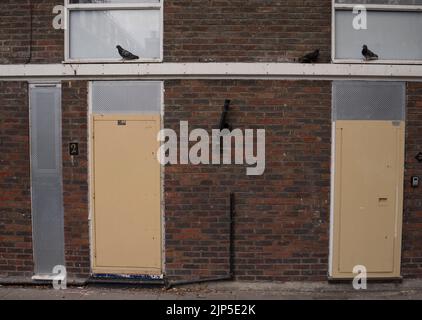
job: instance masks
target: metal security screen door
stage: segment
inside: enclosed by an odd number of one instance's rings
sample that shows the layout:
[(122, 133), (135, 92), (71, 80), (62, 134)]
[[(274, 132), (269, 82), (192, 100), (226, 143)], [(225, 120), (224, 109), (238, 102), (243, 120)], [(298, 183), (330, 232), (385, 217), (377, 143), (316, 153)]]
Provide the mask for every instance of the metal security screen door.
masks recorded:
[(404, 160), (404, 105), (404, 83), (346, 82), (339, 81), (333, 83), (333, 114), (335, 135), (334, 170), (332, 206), (331, 261), (330, 275), (334, 278), (350, 278), (354, 276), (353, 272), (354, 266), (365, 266), (369, 277), (376, 278), (400, 277), (401, 224), (402, 220)]
[(30, 124), (31, 158), (31, 185), (32, 207), (33, 239), (33, 244), (36, 275), (51, 275), (56, 265), (64, 265), (64, 235), (62, 181), (61, 130), (61, 90), (60, 85), (50, 85), (46, 86), (30, 85)]
[(129, 274), (162, 275), (161, 260), (162, 243), (161, 238), (161, 167), (157, 159), (157, 152), (159, 145), (157, 138), (160, 128), (161, 82), (133, 82), (106, 81), (92, 83), (92, 107), (93, 113), (91, 125), (92, 130), (91, 157), (93, 172), (92, 182), (93, 218), (93, 235), (94, 247), (93, 272), (99, 274)]

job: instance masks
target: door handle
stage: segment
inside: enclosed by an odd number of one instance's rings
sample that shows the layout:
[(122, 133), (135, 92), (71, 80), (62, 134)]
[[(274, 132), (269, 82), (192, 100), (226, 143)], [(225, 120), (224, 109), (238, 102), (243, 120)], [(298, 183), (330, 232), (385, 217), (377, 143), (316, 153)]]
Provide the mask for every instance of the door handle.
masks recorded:
[(388, 204), (388, 198), (386, 197), (380, 197), (379, 196), (378, 201), (379, 206), (387, 206)]

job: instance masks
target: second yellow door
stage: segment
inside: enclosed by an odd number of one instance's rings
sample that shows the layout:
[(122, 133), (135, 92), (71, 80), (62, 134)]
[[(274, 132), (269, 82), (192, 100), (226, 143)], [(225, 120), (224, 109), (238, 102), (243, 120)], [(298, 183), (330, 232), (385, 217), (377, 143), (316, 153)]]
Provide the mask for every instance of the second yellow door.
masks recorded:
[(93, 272), (98, 273), (143, 274), (158, 275), (162, 273), (161, 266), (161, 225), (160, 194), (161, 190), (160, 165), (156, 158), (156, 153), (158, 149), (157, 134), (160, 129), (160, 116), (128, 116), (94, 116), (92, 121), (93, 137), (93, 205), (94, 217), (93, 221), (94, 259)]
[(348, 278), (353, 277), (353, 268), (358, 265), (362, 265), (366, 267), (369, 277), (377, 278), (386, 277), (400, 277), (401, 230), (403, 191), (404, 146), (404, 122), (396, 121), (335, 121), (335, 154), (334, 199), (332, 265), (331, 276), (335, 278)]

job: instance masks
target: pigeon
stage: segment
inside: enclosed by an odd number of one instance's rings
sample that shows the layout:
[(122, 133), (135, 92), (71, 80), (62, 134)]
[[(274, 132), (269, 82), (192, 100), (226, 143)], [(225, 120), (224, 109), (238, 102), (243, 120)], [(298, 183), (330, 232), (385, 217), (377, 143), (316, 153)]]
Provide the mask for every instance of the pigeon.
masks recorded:
[(316, 50), (305, 55), (299, 58), (298, 61), (301, 63), (313, 63), (317, 62), (317, 61), (319, 57), (319, 49)]
[(139, 57), (124, 49), (119, 45), (116, 46), (116, 47), (121, 57), (125, 60), (135, 60), (139, 59)]
[(374, 53), (370, 50), (368, 49), (367, 45), (363, 45), (362, 54), (364, 57), (364, 58), (366, 61), (371, 60), (378, 60), (378, 55)]

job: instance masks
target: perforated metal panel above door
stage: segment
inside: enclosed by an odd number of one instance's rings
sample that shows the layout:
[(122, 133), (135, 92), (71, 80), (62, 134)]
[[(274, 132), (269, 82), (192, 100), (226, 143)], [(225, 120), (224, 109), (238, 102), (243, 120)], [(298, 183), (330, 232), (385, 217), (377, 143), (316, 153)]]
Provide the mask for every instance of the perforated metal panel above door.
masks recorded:
[(138, 114), (160, 114), (162, 102), (162, 82), (156, 81), (94, 81), (92, 84), (92, 114), (129, 114), (133, 115)]
[(61, 122), (61, 85), (38, 85), (30, 84), (30, 131), (31, 153), (31, 188), (32, 208), (33, 242), (35, 269), (35, 274), (40, 275), (51, 274), (55, 265), (64, 265), (64, 217), (62, 187)]
[(363, 81), (333, 81), (333, 106), (332, 111), (333, 121), (340, 120), (386, 120), (405, 121), (405, 82), (385, 82)]

